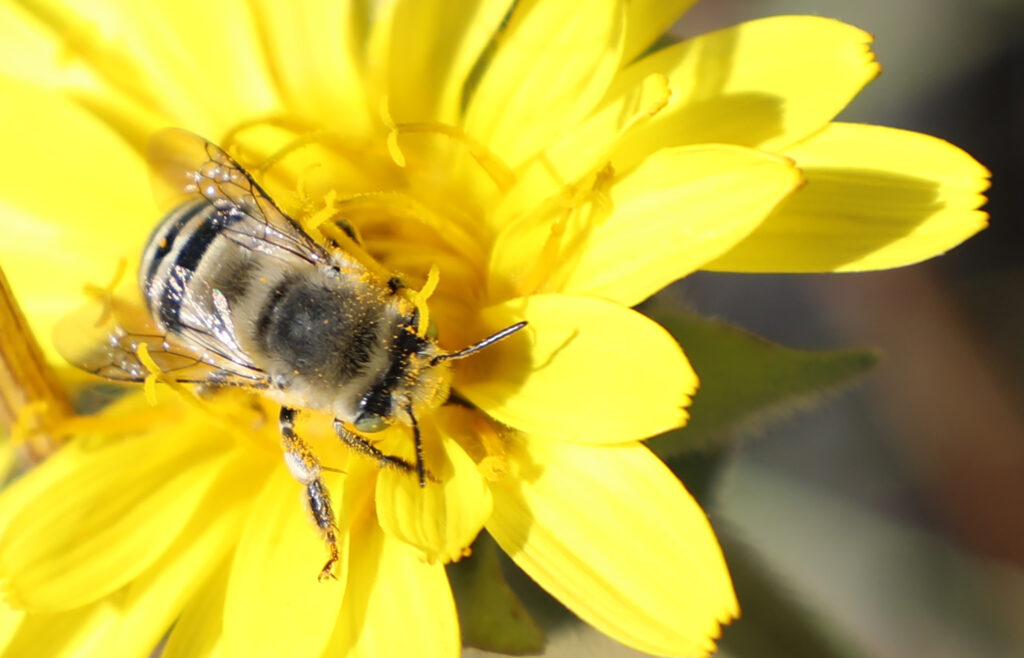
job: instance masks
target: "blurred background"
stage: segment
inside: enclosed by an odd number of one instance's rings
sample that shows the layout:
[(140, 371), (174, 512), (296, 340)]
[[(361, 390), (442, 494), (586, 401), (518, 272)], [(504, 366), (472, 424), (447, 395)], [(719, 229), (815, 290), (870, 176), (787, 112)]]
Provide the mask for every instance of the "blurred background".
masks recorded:
[[(701, 314), (722, 318), (781, 344), (806, 350), (875, 345), (883, 351), (883, 361), (855, 386), (785, 418), (767, 423), (728, 452), (708, 511), (717, 530), (745, 549), (739, 557), (727, 547), (745, 617), (724, 632), (721, 655), (748, 658), (755, 656), (985, 657), (1024, 656), (1024, 225), (1020, 218), (1024, 203), (1024, 2), (1019, 0), (703, 0), (672, 30), (680, 38), (764, 16), (799, 13), (835, 17), (872, 32), (883, 71), (839, 118), (926, 132), (960, 145), (991, 170), (990, 228), (949, 254), (918, 266), (874, 274), (797, 276), (697, 274), (666, 293)], [(538, 619), (549, 633), (548, 655), (638, 656), (582, 625)], [(743, 575), (749, 559), (775, 579), (769, 583)]]
[(991, 170), (994, 182), (989, 194), (990, 228), (947, 255), (913, 268), (863, 275), (773, 276), (700, 275), (681, 283), (681, 293), (697, 311), (722, 317), (786, 345), (811, 349), (873, 344), (883, 350), (883, 362), (857, 387), (787, 421), (769, 425), (759, 439), (743, 441), (718, 491), (717, 514), (743, 537), (856, 656), (1024, 656), (1024, 222), (1024, 4), (1018, 0), (960, 2), (953, 0), (715, 0), (699, 4), (676, 28), (687, 35), (756, 17), (785, 13), (810, 13), (837, 18), (871, 31), (884, 73), (864, 90), (839, 119), (887, 125), (937, 135), (963, 147)]

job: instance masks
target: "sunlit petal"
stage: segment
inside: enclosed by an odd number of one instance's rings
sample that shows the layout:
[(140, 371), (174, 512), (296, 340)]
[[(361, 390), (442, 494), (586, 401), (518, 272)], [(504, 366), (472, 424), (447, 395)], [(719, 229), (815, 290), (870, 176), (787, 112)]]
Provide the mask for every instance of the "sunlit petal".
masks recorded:
[(405, 544), (383, 532), (378, 527), (367, 525), (353, 531), (353, 544), (361, 548), (353, 552), (348, 585), (341, 619), (326, 655), (344, 655), (356, 658), (404, 658), (411, 656), (454, 658), (459, 654), (460, 644), (455, 607), (443, 565), (425, 563)]
[(180, 439), (175, 451), (154, 449), (153, 436), (111, 444), (94, 451), (84, 442), (71, 446), (4, 492), (2, 503), (13, 507), (2, 530), (6, 540), (0, 544), (0, 575), (7, 598), (19, 607), (41, 611), (59, 611), (85, 604), (117, 589), (143, 572), (181, 531), (228, 462), (226, 457), (203, 445)]
[[(269, 65), (270, 76), (289, 108), (306, 120), (317, 122), (343, 119), (344, 129), (356, 132), (367, 129), (372, 111), (363, 91), (360, 54), (366, 29), (368, 4), (360, 1), (336, 2), (329, 0), (310, 0), (293, 4), (257, 0), (252, 3), (262, 47), (246, 50), (253, 58), (265, 54)], [(247, 110), (234, 115), (239, 118), (259, 113)]]
[(117, 599), (122, 613), (117, 629), (105, 635), (95, 648), (97, 655), (143, 655), (159, 642), (185, 605), (217, 567), (223, 567), (224, 557), (234, 546), (244, 520), (244, 512), (253, 493), (252, 467), (238, 459), (223, 475), (179, 538), (167, 548), (164, 555), (118, 594)]
[(789, 199), (748, 238), (706, 267), (713, 270), (779, 272), (856, 271), (890, 268), (913, 263), (944, 253), (986, 226), (987, 214), (977, 209), (984, 203), (983, 191), (988, 187), (988, 171), (964, 151), (942, 140), (913, 132), (875, 126), (835, 123), (813, 137), (785, 152), (797, 162), (809, 184)]
[(694, 4), (697, 0), (631, 0), (627, 5), (625, 42), (623, 50), (623, 63), (630, 62), (653, 44)]
[(375, 24), (371, 44), (371, 60), (375, 65), (370, 71), (370, 86), (375, 85), (387, 96), (391, 113), (396, 120), (412, 122), (432, 120), (455, 123), (461, 110), (469, 74), (513, 4), (510, 0), (460, 0), (454, 1), (422, 0), (417, 2), (396, 2), (387, 7), (384, 14)]
[(108, 600), (102, 600), (90, 605), (59, 613), (26, 615), (5, 649), (5, 656), (30, 656), (34, 658), (64, 658), (68, 656), (83, 656), (98, 655), (93, 652), (102, 642), (104, 637), (117, 628), (120, 617), (118, 605)]
[(479, 532), (491, 512), (490, 492), (473, 462), (461, 447), (452, 438), (429, 436), (427, 443), (428, 448), (441, 448), (428, 453), (426, 461), (429, 466), (431, 478), (423, 488), (411, 474), (393, 469), (384, 470), (379, 476), (376, 491), (376, 507), (381, 527), (388, 533), (422, 552), (422, 558), (431, 563), (439, 561), (445, 563), (458, 560)]
[[(0, 92), (6, 101), (0, 105), (0, 136), (6, 157), (19, 165), (5, 168), (0, 180), (0, 208), (4, 213), (4, 239), (0, 241), (0, 260), (13, 289), (17, 291), (32, 328), (39, 336), (50, 337), (58, 318), (83, 302), (82, 285), (87, 281), (103, 285), (114, 275), (119, 258), (137, 259), (156, 213), (144, 167), (134, 152), (86, 111), (51, 91), (43, 91), (17, 81), (0, 79)], [(90, 166), (82, 167), (82, 153), (89, 154)], [(61, 253), (61, 258), (42, 257), (44, 253)]]
[[(605, 200), (596, 195), (576, 212), (558, 208), (549, 215), (527, 218), (511, 225), (499, 236), (491, 267), (491, 289), (521, 295), (532, 291), (515, 288), (532, 285), (541, 291), (600, 297), (632, 307), (672, 282), (696, 270), (747, 236), (803, 181), (800, 173), (788, 159), (736, 147), (705, 146), (663, 150), (643, 162), (637, 169), (611, 184)], [(532, 281), (535, 270), (544, 267), (544, 258), (558, 259), (542, 280)], [(557, 257), (548, 251), (557, 239)]]
[[(348, 533), (343, 526), (338, 533), (342, 558), (335, 567), (336, 581), (318, 582), (318, 575), (326, 559), (325, 545), (318, 537), (311, 519), (303, 511), (302, 486), (291, 478), (286, 469), (276, 469), (253, 502), (247, 522), (239, 538), (225, 597), (223, 636), (224, 651), (228, 655), (319, 655), (329, 639), (341, 606), (348, 572), (347, 545)], [(343, 487), (332, 487), (337, 503)]]
[(205, 658), (219, 655), (222, 625), (222, 613), (228, 576), (230, 572), (229, 563), (220, 563), (216, 568), (213, 575), (191, 598), (172, 628), (162, 654), (162, 658)]
[[(599, 448), (567, 444), (523, 435), (511, 441), (508, 450), (510, 476), (493, 484), (496, 511), (486, 527), (501, 546), (530, 576), (584, 620), (605, 633), (640, 650), (658, 655), (684, 656), (707, 655), (713, 650), (722, 625), (738, 615), (738, 606), (720, 548), (704, 513), (671, 471), (641, 444)], [(625, 526), (615, 519), (629, 519)]]
[(666, 73), (673, 92), (669, 105), (619, 144), (614, 159), (623, 167), (662, 147), (698, 143), (729, 143), (769, 150), (783, 148), (822, 128), (881, 70), (870, 49), (870, 34), (835, 20), (810, 16), (781, 16), (754, 21), (690, 39), (640, 60), (617, 78), (608, 97), (619, 102), (651, 73)]
[[(457, 390), (491, 416), (515, 428), (565, 440), (600, 443), (610, 443), (645, 438), (685, 423), (687, 406), (698, 381), (678, 344), (661, 326), (637, 312), (598, 299), (560, 295), (537, 295), (510, 301), (484, 311), (484, 324), (495, 330), (523, 319), (530, 323), (525, 330), (470, 359), (459, 369), (455, 383)], [(489, 376), (494, 372), (503, 372), (502, 379)]]
[(554, 0), (540, 3), (520, 3), (504, 30), (494, 54), (469, 103), (465, 120), (465, 130), (476, 139), (484, 142), (510, 165), (514, 165), (549, 143), (557, 134), (583, 117), (603, 95), (618, 66), (624, 21), (622, 4), (611, 0), (592, 0), (582, 12), (578, 3), (568, 0)]

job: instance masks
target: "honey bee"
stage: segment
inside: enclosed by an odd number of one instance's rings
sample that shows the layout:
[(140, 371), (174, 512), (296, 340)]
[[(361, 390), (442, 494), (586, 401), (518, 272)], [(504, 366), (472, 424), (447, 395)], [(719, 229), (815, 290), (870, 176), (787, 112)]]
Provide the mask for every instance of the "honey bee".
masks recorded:
[[(102, 338), (83, 346), (58, 347), (69, 361), (88, 372), (114, 380), (142, 382), (151, 374), (139, 354), (143, 344), (162, 374), (180, 382), (218, 387), (235, 386), (262, 391), (281, 405), (279, 420), (284, 459), (291, 474), (305, 489), (305, 500), (330, 553), (319, 579), (331, 578), (339, 555), (333, 509), (317, 455), (295, 431), (297, 410), (306, 409), (331, 414), (336, 435), (349, 447), (385, 466), (414, 474), (422, 488), (430, 478), (424, 462), (416, 411), (449, 395), (444, 369), (451, 360), (464, 358), (520, 330), (526, 323), (515, 324), (457, 352), (446, 352), (419, 327), (419, 313), (396, 276), (384, 282), (361, 261), (326, 239), (316, 239), (279, 208), (248, 172), (218, 146), (184, 130), (171, 129), (158, 134), (150, 143), (149, 158), (157, 191), (168, 191), (172, 209), (155, 228), (141, 259), (137, 280), (149, 315), (137, 313), (130, 328), (124, 314), (104, 312), (110, 319), (94, 333)], [(410, 427), (415, 450), (415, 462), (382, 452), (364, 437), (394, 424)], [(66, 322), (65, 334), (84, 331), (87, 321), (81, 315)], [(97, 308), (83, 310), (97, 317)]]

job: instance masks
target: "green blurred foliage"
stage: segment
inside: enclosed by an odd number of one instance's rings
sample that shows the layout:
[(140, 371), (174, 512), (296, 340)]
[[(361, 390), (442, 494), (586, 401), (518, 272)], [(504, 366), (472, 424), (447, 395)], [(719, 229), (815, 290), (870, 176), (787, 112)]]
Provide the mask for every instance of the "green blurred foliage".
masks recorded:
[(663, 458), (698, 449), (706, 449), (757, 430), (768, 421), (814, 406), (825, 393), (835, 391), (859, 378), (874, 366), (879, 358), (877, 351), (864, 349), (825, 351), (798, 350), (775, 344), (739, 328), (720, 321), (680, 312), (652, 303), (640, 309), (664, 326), (680, 343), (701, 380), (700, 388), (690, 408), (690, 419), (687, 426), (648, 440), (647, 445)]
[(447, 566), (448, 575), (456, 601), (464, 645), (508, 655), (518, 655), (541, 652), (545, 643), (545, 636), (507, 583), (503, 574), (497, 546), (489, 535), (482, 533), (473, 544), (471, 557)]

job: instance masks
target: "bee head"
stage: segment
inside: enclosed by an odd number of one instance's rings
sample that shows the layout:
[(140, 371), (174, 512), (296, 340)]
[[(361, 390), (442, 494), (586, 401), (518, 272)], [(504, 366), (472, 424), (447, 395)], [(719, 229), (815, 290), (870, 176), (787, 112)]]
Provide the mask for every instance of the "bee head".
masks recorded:
[(438, 367), (445, 362), (469, 356), (511, 335), (526, 326), (527, 322), (519, 322), (457, 352), (447, 353), (441, 352), (431, 336), (422, 337), (415, 331), (416, 320), (415, 315), (399, 328), (391, 351), (392, 359), (384, 375), (368, 389), (359, 401), (357, 414), (353, 421), (354, 427), (361, 432), (370, 433), (382, 431), (391, 423), (397, 409), (403, 409), (408, 413), (410, 422), (415, 423), (412, 408), (425, 400), (435, 399), (440, 403), (448, 394), (447, 379)]
[(360, 410), (353, 422), (354, 427), (359, 431), (365, 433), (373, 433), (381, 431), (389, 425), (388, 419), (393, 415), (394, 401), (391, 392), (378, 385), (370, 389), (359, 402)]
[(399, 411), (404, 410), (412, 417), (411, 407), (434, 397), (436, 392), (442, 388), (447, 392), (444, 379), (434, 366), (433, 360), (439, 351), (432, 337), (419, 335), (416, 330), (418, 317), (414, 314), (397, 326), (388, 351), (389, 359), (387, 366), (376, 380), (372, 383), (359, 400), (356, 415), (352, 422), (357, 431), (369, 433), (381, 431), (391, 424)]

